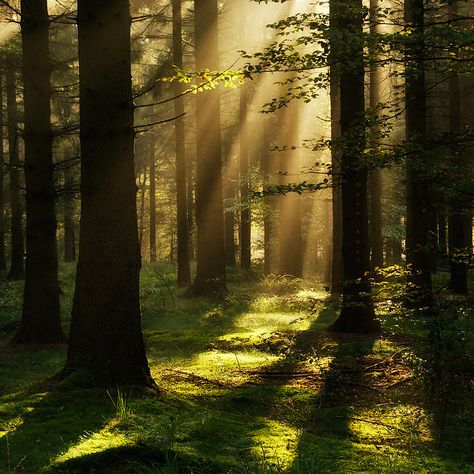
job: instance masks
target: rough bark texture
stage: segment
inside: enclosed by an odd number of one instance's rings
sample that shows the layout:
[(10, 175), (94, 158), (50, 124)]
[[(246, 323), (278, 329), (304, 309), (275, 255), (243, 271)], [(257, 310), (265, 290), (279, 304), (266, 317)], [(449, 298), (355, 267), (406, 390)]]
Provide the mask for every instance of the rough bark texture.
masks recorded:
[(24, 118), (26, 205), (26, 259), (22, 317), (19, 330), (14, 339), (18, 343), (57, 343), (65, 339), (61, 326), (59, 296), (54, 177), (54, 166), (52, 156), (53, 141), (50, 118), (51, 112), (50, 106), (51, 96), (49, 49), (47, 0), (21, 0), (21, 23), (24, 89)]
[(63, 375), (80, 370), (88, 382), (101, 386), (134, 385), (152, 385), (146, 357), (141, 327), (139, 296), (140, 253), (137, 234), (136, 191), (133, 145), (134, 141), (130, 51), (130, 28), (131, 20), (128, 1), (100, 2), (93, 0), (78, 0), (78, 29), (80, 70), (81, 169), (81, 219), (79, 256), (67, 364)]
[(4, 111), (3, 88), (4, 84), (3, 75), (0, 73), (0, 271), (6, 270), (5, 245), (5, 200), (4, 183), (5, 169), (4, 154)]
[(341, 62), (340, 76), (341, 92), (341, 130), (342, 144), (341, 159), (342, 163), (343, 249), (343, 266), (344, 270), (343, 301), (340, 315), (331, 328), (336, 331), (347, 332), (369, 332), (377, 329), (372, 301), (370, 284), (367, 276), (370, 269), (369, 253), (367, 183), (368, 175), (366, 166), (362, 161), (362, 155), (365, 147), (364, 92), (364, 70), (362, 45), (353, 38), (362, 35), (362, 0), (351, 0), (343, 2), (332, 1), (331, 6), (341, 33), (350, 35), (345, 40), (346, 47), (345, 60)]
[(239, 106), (239, 117), (240, 165), (240, 202), (241, 206), (240, 221), (240, 263), (242, 269), (248, 271), (251, 267), (251, 211), (249, 205), (249, 143), (248, 136), (249, 132), (248, 127), (248, 86), (244, 84), (240, 87)]
[[(296, 193), (289, 193), (279, 198), (279, 273), (282, 275), (289, 275), (295, 277), (302, 277), (303, 273), (303, 252), (302, 229), (301, 219), (302, 217), (302, 200), (300, 195)], [(298, 151), (290, 150), (281, 153), (279, 166), (280, 182), (282, 185), (299, 182), (300, 163)], [(297, 114), (298, 110), (285, 113), (283, 126), (285, 129), (283, 146), (292, 147), (298, 139), (299, 122)]]
[[(181, 287), (189, 286), (191, 282), (189, 256), (189, 242), (187, 188), (186, 189), (187, 180), (184, 117), (175, 121), (176, 173), (177, 215), (177, 261), (178, 265), (177, 274), (177, 284)], [(182, 36), (182, 9), (181, 0), (173, 0), (172, 4), (173, 14), (173, 63), (179, 68), (183, 66)], [(183, 97), (179, 97), (183, 91), (183, 86), (179, 81), (175, 81), (174, 86), (174, 93), (177, 98), (174, 103), (176, 116), (181, 116), (185, 110)]]
[(421, 309), (431, 308), (433, 304), (433, 298), (431, 268), (431, 257), (432, 253), (430, 236), (431, 208), (427, 171), (428, 158), (422, 148), (426, 138), (426, 100), (425, 77), (423, 61), (424, 47), (424, 0), (405, 0), (405, 20), (408, 25), (412, 25), (416, 40), (407, 47), (406, 54), (405, 86), (406, 102), (405, 116), (406, 120), (406, 137), (408, 149), (407, 167), (407, 210), (406, 233), (406, 259), (408, 270), (408, 306)]
[(20, 190), (20, 171), (19, 148), (18, 119), (18, 113), (16, 99), (16, 76), (14, 64), (8, 64), (6, 76), (7, 110), (8, 136), (9, 158), (10, 190), (11, 230), (11, 264), (8, 276), (9, 280), (21, 280), (24, 276), (24, 252), (23, 217), (23, 211), (22, 198)]
[[(225, 280), (224, 219), (222, 180), (219, 90), (212, 90), (197, 94), (196, 101), (197, 131), (197, 161), (196, 194), (197, 248), (197, 272), (195, 280), (188, 294), (219, 294), (227, 291)], [(196, 45), (195, 56), (197, 69), (203, 69), (218, 70), (219, 65), (218, 56), (218, 27), (217, 4), (216, 0), (195, 0), (195, 37)]]

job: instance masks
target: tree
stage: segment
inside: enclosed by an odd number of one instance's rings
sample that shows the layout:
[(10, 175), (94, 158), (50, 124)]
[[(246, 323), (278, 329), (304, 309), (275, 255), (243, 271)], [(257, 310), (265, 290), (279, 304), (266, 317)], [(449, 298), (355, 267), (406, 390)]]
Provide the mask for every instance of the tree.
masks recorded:
[(130, 384), (151, 385), (152, 381), (147, 362), (141, 328), (139, 293), (140, 254), (137, 229), (136, 189), (133, 145), (134, 141), (130, 46), (130, 30), (131, 20), (128, 0), (118, 0), (112, 3), (97, 2), (93, 0), (79, 0), (77, 17), (79, 53), (81, 146), (81, 215), (79, 257), (71, 323), (70, 342), (64, 376), (79, 370), (89, 375), (91, 383), (103, 386), (113, 386)]
[(9, 58), (6, 75), (7, 113), (8, 135), (10, 190), (11, 226), (11, 264), (8, 276), (9, 280), (19, 280), (24, 278), (24, 253), (23, 216), (23, 209), (20, 191), (20, 170), (19, 147), (18, 118), (18, 114), (16, 96), (16, 73), (13, 58)]
[(4, 180), (5, 173), (4, 152), (4, 124), (3, 126), (4, 118), (4, 111), (3, 88), (4, 82), (2, 73), (0, 71), (0, 270), (6, 270), (5, 247), (5, 203)]
[(431, 253), (430, 227), (432, 210), (430, 200), (427, 156), (423, 148), (426, 141), (426, 103), (424, 41), (424, 0), (405, 0), (405, 23), (412, 28), (411, 40), (406, 47), (405, 80), (405, 92), (406, 106), (405, 113), (407, 146), (406, 181), (407, 196), (406, 241), (406, 260), (408, 268), (408, 302), (410, 306), (417, 308), (431, 308), (433, 304), (433, 298), (431, 268)]
[(60, 319), (55, 201), (54, 176), (54, 167), (52, 155), (53, 139), (50, 120), (51, 110), (51, 91), (48, 29), (49, 19), (46, 0), (21, 0), (21, 25), (23, 58), (25, 167), (26, 199), (26, 251), (25, 282), (23, 298), (23, 310), (20, 328), (13, 341), (20, 343), (56, 343), (64, 340)]
[[(187, 178), (184, 119), (180, 118), (175, 123), (176, 168), (176, 187), (177, 209), (177, 257), (178, 265), (177, 280), (178, 286), (185, 287), (191, 283), (189, 256), (189, 240), (188, 217), (187, 188)], [(176, 67), (182, 68), (183, 64), (182, 39), (182, 10), (181, 0), (173, 0), (172, 6), (173, 10), (173, 62)], [(176, 80), (174, 84), (175, 102), (175, 114), (178, 118), (184, 114), (184, 100), (182, 96), (183, 90), (182, 84)]]
[[(225, 280), (225, 264), (222, 178), (219, 91), (214, 90), (197, 93), (196, 104), (197, 151), (196, 194), (197, 252), (197, 272), (195, 280), (188, 294), (220, 294), (227, 291)], [(217, 4), (216, 0), (195, 0), (195, 57), (197, 70), (209, 69), (215, 71), (219, 68), (218, 53), (218, 27)]]
[(249, 132), (248, 127), (248, 104), (249, 94), (247, 85), (243, 84), (239, 91), (239, 130), (240, 152), (240, 201), (241, 205), (240, 222), (240, 263), (243, 270), (249, 271), (251, 267), (251, 211), (249, 205), (249, 149), (248, 136)]
[(344, 332), (369, 332), (377, 329), (368, 274), (370, 270), (368, 232), (367, 166), (363, 161), (363, 153), (365, 148), (364, 57), (362, 37), (362, 0), (345, 1), (333, 0), (330, 5), (341, 44), (337, 49), (340, 60), (340, 118), (341, 130), (340, 151), (342, 178), (342, 229), (343, 269), (344, 275), (342, 308), (339, 317), (332, 326), (333, 330)]

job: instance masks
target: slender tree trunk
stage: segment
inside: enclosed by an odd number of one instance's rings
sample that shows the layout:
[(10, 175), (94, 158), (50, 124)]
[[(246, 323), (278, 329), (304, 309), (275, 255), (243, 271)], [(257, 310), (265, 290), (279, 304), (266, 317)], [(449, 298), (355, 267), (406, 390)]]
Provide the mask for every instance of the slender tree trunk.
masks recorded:
[[(196, 102), (197, 132), (197, 155), (196, 199), (197, 237), (197, 271), (196, 278), (188, 294), (221, 294), (227, 291), (225, 280), (224, 218), (222, 183), (219, 90), (197, 93)], [(195, 0), (194, 4), (195, 8), (196, 66), (198, 70), (207, 68), (211, 70), (218, 70), (219, 65), (218, 56), (218, 27), (217, 4), (216, 0)]]
[[(303, 248), (301, 219), (302, 213), (301, 196), (296, 193), (289, 193), (279, 198), (280, 207), (279, 210), (279, 224), (280, 228), (279, 247), (279, 273), (283, 275), (288, 275), (296, 277), (302, 277), (303, 271)], [(298, 182), (300, 169), (299, 153), (292, 150), (280, 154), (280, 184), (288, 184)], [(298, 110), (285, 114), (285, 124), (287, 128), (285, 135), (285, 146), (291, 147), (297, 138), (299, 129)]]
[(438, 216), (438, 246), (440, 254), (441, 259), (446, 263), (446, 257), (448, 254), (448, 244), (447, 223), (446, 208), (443, 206), (441, 210), (439, 211)]
[[(145, 207), (146, 187), (147, 173), (145, 168), (143, 171), (143, 181), (139, 187), (140, 193), (140, 206), (138, 219), (139, 231), (139, 246), (140, 254), (144, 253), (143, 252), (143, 247), (145, 227)], [(141, 173), (139, 170), (139, 177)]]
[(16, 99), (16, 77), (14, 65), (10, 64), (7, 66), (6, 81), (7, 103), (7, 112), (9, 157), (10, 179), (10, 196), (11, 218), (11, 264), (8, 278), (11, 280), (21, 280), (24, 276), (24, 239), (22, 223), (23, 217), (22, 200), (20, 190), (20, 171), (19, 148), (18, 119), (18, 113)]
[(239, 121), (240, 155), (240, 202), (241, 206), (240, 221), (240, 258), (241, 268), (246, 271), (249, 271), (251, 267), (251, 212), (249, 204), (249, 168), (248, 117), (248, 86), (244, 84), (240, 87), (239, 106), (239, 113), (240, 117)]
[(405, 88), (406, 100), (406, 136), (407, 144), (412, 152), (407, 159), (407, 211), (406, 234), (406, 260), (409, 271), (408, 276), (408, 306), (421, 309), (433, 307), (433, 298), (431, 268), (431, 242), (430, 238), (431, 210), (429, 187), (426, 175), (426, 157), (422, 148), (426, 138), (426, 97), (424, 63), (424, 0), (405, 0), (405, 23), (412, 26), (414, 34), (418, 40), (407, 47), (406, 54)]
[[(383, 249), (382, 226), (382, 187), (381, 170), (373, 168), (369, 176), (370, 198), (371, 209), (370, 218), (371, 263), (372, 269), (383, 266)], [(380, 86), (382, 78), (380, 69), (375, 62), (370, 67), (370, 107), (375, 110), (381, 100)], [(379, 6), (379, 0), (370, 0), (371, 16), (371, 25), (370, 29), (372, 34), (378, 33), (378, 24), (377, 9)], [(375, 148), (380, 137), (380, 127), (378, 123), (372, 127), (370, 135), (371, 145)], [(376, 121), (380, 115), (376, 112)], [(378, 59), (374, 56), (373, 60)]]
[(193, 237), (194, 231), (194, 213), (195, 209), (194, 200), (194, 193), (193, 170), (193, 161), (190, 153), (187, 162), (187, 181), (186, 185), (187, 189), (186, 195), (187, 203), (187, 223), (189, 260), (195, 260), (194, 241)]
[(4, 150), (4, 109), (3, 90), (4, 83), (3, 76), (0, 72), (0, 271), (6, 270), (5, 245), (5, 203), (4, 180), (5, 173)]
[(78, 0), (78, 29), (80, 88), (81, 158), (81, 213), (80, 246), (68, 355), (64, 376), (77, 370), (86, 373), (89, 381), (97, 385), (114, 387), (122, 385), (152, 385), (152, 381), (147, 363), (141, 326), (139, 294), (140, 253), (137, 231), (136, 188), (133, 145), (134, 141), (130, 46), (130, 31), (131, 19), (128, 0), (117, 0), (112, 3), (93, 0)]
[[(178, 265), (177, 276), (177, 284), (181, 287), (189, 286), (191, 283), (189, 249), (190, 244), (189, 239), (186, 178), (186, 161), (185, 138), (184, 117), (175, 121), (176, 172), (177, 214), (177, 261)], [(173, 12), (173, 63), (179, 68), (183, 67), (182, 37), (182, 9), (181, 0), (173, 0), (172, 4)], [(184, 99), (180, 96), (183, 92), (183, 85), (178, 81), (174, 81), (174, 93), (177, 98), (174, 103), (175, 107), (175, 115), (180, 116), (184, 114)]]
[(26, 251), (25, 282), (23, 298), (23, 312), (19, 330), (14, 339), (15, 343), (57, 343), (65, 339), (61, 326), (60, 313), (56, 232), (55, 191), (54, 186), (54, 166), (52, 156), (53, 139), (50, 119), (51, 111), (50, 107), (51, 95), (49, 49), (49, 19), (46, 0), (21, 0), (21, 22), (24, 89), (26, 213)]
[(64, 196), (64, 258), (65, 262), (72, 262), (76, 260), (76, 242), (75, 233), (74, 210), (74, 198), (73, 187), (74, 183), (73, 174), (69, 164), (68, 164), (64, 170), (64, 181), (65, 185)]
[[(333, 38), (330, 42), (331, 53), (330, 78), (331, 131), (331, 139), (333, 143), (331, 150), (332, 196), (332, 235), (333, 239), (332, 246), (331, 294), (342, 294), (343, 286), (343, 269), (342, 246), (342, 182), (341, 177), (342, 173), (340, 152), (334, 144), (341, 137), (341, 97), (340, 70), (337, 60), (339, 43)], [(337, 28), (337, 21), (334, 6), (330, 3), (330, 21), (332, 29)]]
[(149, 197), (149, 207), (150, 219), (149, 223), (150, 229), (149, 228), (150, 236), (150, 261), (155, 263), (157, 258), (156, 245), (156, 172), (155, 153), (154, 146), (150, 143), (150, 151), (149, 149), (150, 156), (150, 174)]
[[(472, 250), (472, 203), (470, 198), (454, 190), (449, 207), (448, 225), (449, 229), (449, 253), (450, 275), (449, 288), (456, 293), (463, 294), (468, 294), (468, 272), (471, 260)], [(463, 120), (461, 102), (462, 94), (459, 75), (455, 70), (449, 77), (449, 122), (451, 134), (462, 134)], [(463, 174), (470, 166), (466, 150), (461, 146), (454, 145), (452, 151), (452, 158), (453, 168), (459, 167)], [(450, 8), (451, 15), (455, 18), (457, 14), (457, 6), (455, 2)], [(459, 180), (463, 181), (463, 176), (459, 176)]]
[[(263, 217), (264, 229), (264, 275), (271, 275), (274, 266), (273, 257), (274, 221), (275, 203), (275, 197), (270, 195), (264, 197), (264, 213)], [(262, 155), (262, 165), (261, 163), (263, 178), (263, 187), (264, 191), (271, 183), (270, 180), (270, 176), (272, 169), (270, 155), (270, 153), (267, 146)]]
[(367, 187), (368, 173), (363, 161), (363, 154), (365, 146), (365, 131), (364, 68), (362, 43), (356, 39), (362, 37), (362, 0), (351, 0), (343, 2), (332, 1), (331, 7), (336, 18), (336, 25), (340, 26), (340, 33), (349, 34), (345, 41), (350, 42), (348, 54), (341, 63), (340, 75), (341, 93), (341, 137), (343, 141), (341, 156), (342, 163), (343, 251), (344, 282), (343, 289), (343, 302), (340, 315), (332, 327), (334, 331), (363, 333), (377, 329), (371, 295), (371, 287), (367, 276), (370, 269), (368, 225), (368, 208)]
[(234, 141), (235, 137), (232, 130), (232, 128), (223, 141), (224, 169), (223, 183), (224, 203), (224, 210), (225, 258), (226, 266), (232, 268), (236, 267), (236, 247), (235, 236), (236, 214), (234, 209), (237, 191), (236, 186), (237, 186), (238, 174), (232, 155)]

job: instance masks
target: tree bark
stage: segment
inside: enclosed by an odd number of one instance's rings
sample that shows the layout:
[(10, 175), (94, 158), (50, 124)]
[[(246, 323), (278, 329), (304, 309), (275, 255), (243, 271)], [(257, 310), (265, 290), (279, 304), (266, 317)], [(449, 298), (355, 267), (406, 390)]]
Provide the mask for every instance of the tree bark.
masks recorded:
[(431, 263), (432, 252), (430, 235), (431, 215), (431, 207), (428, 180), (426, 173), (426, 162), (427, 158), (422, 148), (426, 140), (426, 97), (424, 59), (424, 0), (405, 0), (405, 22), (412, 27), (415, 40), (407, 46), (406, 53), (405, 84), (406, 106), (405, 112), (406, 122), (406, 138), (409, 153), (406, 166), (407, 188), (406, 254), (406, 259), (408, 271), (408, 306), (422, 310), (432, 308), (434, 302), (432, 286)]
[[(288, 275), (299, 278), (303, 275), (303, 248), (301, 218), (302, 214), (301, 197), (298, 193), (289, 193), (279, 198), (279, 225), (280, 229), (279, 236), (279, 273), (282, 275)], [(297, 139), (299, 127), (298, 110), (292, 110), (287, 112), (284, 116), (284, 128), (286, 125), (285, 141), (284, 145), (290, 149), (280, 154), (280, 185), (288, 184), (298, 182), (300, 169), (299, 153), (291, 148)]]
[[(175, 121), (176, 170), (177, 216), (177, 261), (178, 265), (177, 274), (177, 284), (181, 287), (185, 287), (191, 284), (189, 248), (190, 244), (188, 224), (187, 185), (185, 138), (184, 117)], [(178, 68), (182, 68), (183, 64), (182, 39), (182, 9), (181, 0), (173, 0), (172, 4), (173, 12), (173, 62)], [(184, 104), (184, 100), (181, 96), (183, 89), (183, 85), (178, 81), (174, 81), (174, 93), (177, 98), (174, 103), (176, 116), (181, 116), (185, 112)]]
[[(343, 286), (342, 231), (342, 188), (341, 177), (342, 173), (340, 152), (335, 144), (341, 135), (341, 97), (340, 68), (337, 61), (339, 44), (334, 38), (330, 42), (330, 97), (331, 119), (331, 140), (333, 144), (331, 152), (332, 194), (332, 235), (333, 239), (332, 246), (331, 294), (335, 295), (342, 294)], [(338, 28), (338, 18), (336, 17), (334, 5), (330, 4), (330, 21), (332, 29)]]
[(239, 116), (240, 162), (240, 203), (241, 207), (240, 220), (240, 262), (242, 270), (249, 271), (251, 268), (251, 211), (249, 203), (249, 168), (248, 117), (248, 86), (244, 83), (239, 90)]
[(5, 195), (4, 186), (5, 166), (4, 135), (4, 109), (3, 88), (4, 84), (3, 75), (0, 73), (0, 271), (6, 270), (5, 245)]
[(76, 242), (75, 233), (74, 210), (74, 196), (73, 187), (74, 183), (73, 174), (69, 164), (65, 166), (64, 173), (64, 182), (65, 186), (64, 195), (64, 258), (65, 262), (72, 262), (76, 261)]
[(60, 315), (56, 229), (57, 225), (55, 207), (54, 168), (52, 153), (53, 139), (50, 120), (51, 110), (51, 96), (49, 46), (49, 19), (46, 0), (21, 0), (21, 24), (24, 90), (24, 118), (26, 205), (26, 250), (25, 283), (23, 297), (23, 312), (19, 330), (14, 339), (15, 343), (57, 343), (65, 339), (61, 326)]
[(7, 68), (6, 77), (7, 109), (8, 137), (9, 157), (10, 185), (11, 230), (11, 264), (8, 276), (9, 280), (20, 280), (24, 278), (24, 254), (23, 211), (22, 200), (20, 190), (20, 168), (21, 164), (19, 158), (18, 112), (16, 98), (16, 76), (14, 64), (8, 64)]
[(78, 371), (84, 373), (84, 378), (97, 386), (152, 385), (142, 336), (139, 296), (140, 253), (137, 231), (136, 186), (134, 166), (134, 140), (130, 45), (130, 31), (131, 19), (128, 0), (117, 0), (112, 3), (93, 0), (79, 0), (77, 17), (79, 50), (81, 147), (81, 213), (80, 246), (75, 293), (73, 303), (69, 349), (64, 375)]
[(149, 216), (150, 258), (150, 262), (156, 262), (157, 258), (156, 225), (156, 175), (155, 150), (153, 144), (149, 143), (150, 170), (150, 174), (149, 197)]
[[(468, 294), (468, 272), (471, 260), (472, 250), (472, 203), (469, 197), (454, 190), (450, 200), (448, 221), (449, 231), (449, 254), (450, 276), (449, 289), (456, 293), (463, 294)], [(463, 117), (461, 104), (462, 96), (459, 74), (454, 70), (449, 77), (449, 120), (450, 132), (455, 135), (462, 133)], [(452, 151), (452, 161), (453, 169), (459, 168), (463, 174), (471, 166), (467, 158), (468, 151), (461, 146), (453, 144)], [(457, 14), (457, 6), (455, 2), (450, 8), (451, 16), (455, 18)], [(459, 176), (459, 181), (463, 181), (463, 176)]]
[(336, 331), (364, 333), (373, 331), (377, 329), (371, 295), (371, 289), (368, 275), (370, 268), (368, 227), (367, 168), (363, 161), (363, 154), (365, 146), (365, 114), (363, 45), (356, 39), (362, 37), (362, 0), (352, 0), (341, 2), (333, 0), (331, 4), (340, 33), (349, 36), (345, 40), (346, 55), (340, 63), (341, 129), (342, 149), (341, 153), (342, 185), (343, 261), (344, 276), (342, 308), (339, 317), (331, 328)]
[[(218, 89), (198, 93), (196, 99), (197, 145), (196, 206), (197, 236), (197, 272), (195, 280), (188, 294), (219, 295), (227, 291), (225, 280), (224, 218), (222, 183), (221, 145), (220, 132), (220, 101)], [(218, 42), (218, 25), (217, 4), (216, 0), (195, 0), (195, 47), (196, 69), (203, 69), (218, 70), (219, 65)]]
[[(371, 266), (372, 270), (383, 266), (382, 212), (382, 187), (381, 170), (374, 167), (370, 173), (369, 177), (370, 197), (371, 210), (370, 215), (370, 232), (371, 254)], [(381, 78), (381, 72), (376, 63), (372, 63), (370, 69), (370, 107), (374, 110), (376, 123), (379, 119), (376, 109), (381, 100), (380, 88)], [(373, 35), (378, 33), (378, 26), (377, 9), (379, 6), (379, 0), (370, 0), (371, 16), (371, 23), (370, 30)], [(375, 148), (380, 137), (380, 127), (377, 122), (372, 128), (370, 132), (371, 145)], [(377, 59), (374, 54), (373, 61)]]

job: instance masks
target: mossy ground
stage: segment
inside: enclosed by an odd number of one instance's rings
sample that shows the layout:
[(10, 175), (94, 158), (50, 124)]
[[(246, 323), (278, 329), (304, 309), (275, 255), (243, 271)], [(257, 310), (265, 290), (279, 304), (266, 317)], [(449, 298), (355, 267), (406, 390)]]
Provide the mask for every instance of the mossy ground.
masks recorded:
[[(71, 381), (59, 385), (46, 381), (64, 366), (66, 346), (18, 347), (7, 345), (19, 319), (21, 304), (21, 284), (0, 281), (0, 472), (111, 473), (306, 473), (473, 473), (471, 449), (474, 406), (465, 388), (473, 381), (463, 380), (441, 407), (426, 383), (422, 365), (427, 352), (427, 323), (406, 315), (382, 314), (383, 333), (377, 336), (339, 336), (325, 330), (337, 315), (337, 301), (331, 300), (319, 284), (278, 278), (247, 278), (235, 271), (229, 275), (230, 296), (223, 302), (183, 298), (174, 284), (174, 270), (165, 264), (147, 265), (142, 272), (142, 302), (144, 331), (151, 370), (159, 388), (159, 393), (126, 389), (111, 391), (77, 389)], [(61, 267), (64, 320), (67, 327), (74, 281), (74, 266)]]

